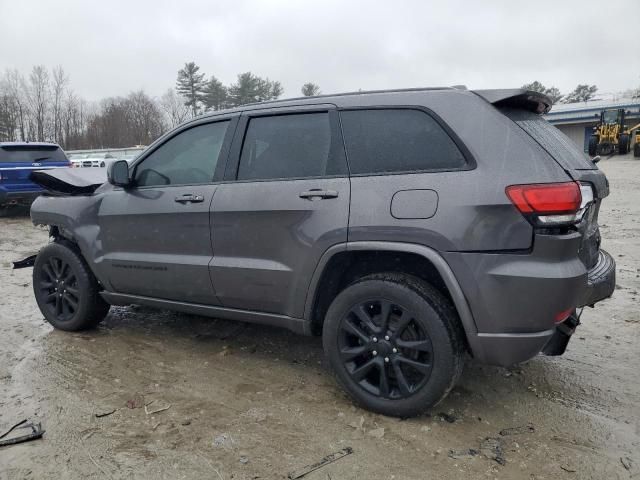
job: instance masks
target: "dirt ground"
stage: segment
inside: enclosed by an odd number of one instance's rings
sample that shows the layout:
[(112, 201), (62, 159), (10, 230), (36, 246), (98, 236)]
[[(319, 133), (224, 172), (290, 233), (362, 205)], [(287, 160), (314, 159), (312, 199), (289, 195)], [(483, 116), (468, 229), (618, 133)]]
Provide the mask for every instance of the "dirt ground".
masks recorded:
[(640, 161), (628, 157), (603, 160), (600, 165), (609, 177), (612, 192), (599, 215), (604, 246), (618, 261), (618, 284), (614, 297), (584, 312), (582, 324), (563, 357), (539, 357), (511, 369), (484, 367), (468, 362), (461, 381), (449, 397), (429, 415), (407, 420), (387, 418), (355, 408), (323, 367), (320, 339), (296, 336), (284, 330), (202, 318), (138, 307), (114, 308), (99, 329), (77, 335), (53, 330), (42, 318), (31, 291), (31, 269), (11, 271), (11, 263), (46, 243), (47, 231), (34, 227), (26, 215), (0, 219), (0, 434), (21, 419), (40, 422), (47, 431), (41, 440), (0, 448), (0, 479), (119, 478), (278, 479), (331, 453), (351, 446), (353, 453), (304, 477), (313, 479), (438, 479), (461, 478), (538, 479), (640, 479)]

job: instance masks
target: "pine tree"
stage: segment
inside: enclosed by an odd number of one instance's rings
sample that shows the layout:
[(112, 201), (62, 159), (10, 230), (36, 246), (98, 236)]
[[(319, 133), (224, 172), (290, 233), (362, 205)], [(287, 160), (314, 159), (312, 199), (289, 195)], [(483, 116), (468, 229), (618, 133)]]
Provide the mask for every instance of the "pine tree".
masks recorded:
[(227, 103), (227, 88), (213, 75), (208, 82), (204, 85), (202, 99), (206, 110), (219, 110), (225, 108)]
[(191, 110), (193, 117), (198, 114), (201, 101), (203, 97), (205, 83), (204, 79), (205, 75), (204, 73), (198, 73), (201, 68), (194, 63), (196, 62), (189, 62), (185, 64), (184, 68), (178, 71), (176, 86), (176, 91), (186, 99), (185, 103)]
[(309, 83), (306, 83), (302, 86), (301, 91), (304, 96), (316, 96), (320, 94), (320, 87), (316, 84), (311, 82), (307, 82)]

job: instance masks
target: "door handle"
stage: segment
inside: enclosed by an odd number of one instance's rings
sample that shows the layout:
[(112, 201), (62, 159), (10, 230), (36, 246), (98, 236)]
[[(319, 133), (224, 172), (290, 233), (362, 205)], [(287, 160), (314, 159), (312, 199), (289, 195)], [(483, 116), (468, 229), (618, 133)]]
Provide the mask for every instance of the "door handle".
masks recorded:
[(300, 198), (311, 200), (311, 201), (321, 199), (329, 199), (338, 197), (338, 192), (334, 190), (311, 189), (311, 190), (301, 192), (299, 195)]
[(179, 196), (175, 197), (175, 202), (182, 203), (199, 203), (204, 201), (204, 197), (202, 195), (194, 194), (186, 194)]

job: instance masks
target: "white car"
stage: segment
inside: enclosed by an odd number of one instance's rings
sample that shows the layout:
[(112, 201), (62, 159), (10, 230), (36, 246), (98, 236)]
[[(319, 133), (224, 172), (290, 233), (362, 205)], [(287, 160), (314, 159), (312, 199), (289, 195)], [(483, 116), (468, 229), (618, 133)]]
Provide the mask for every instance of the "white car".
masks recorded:
[(70, 156), (70, 160), (72, 164), (72, 167), (76, 168), (99, 167), (103, 168), (107, 166), (117, 160), (114, 156), (109, 153), (92, 153), (90, 154), (75, 154)]

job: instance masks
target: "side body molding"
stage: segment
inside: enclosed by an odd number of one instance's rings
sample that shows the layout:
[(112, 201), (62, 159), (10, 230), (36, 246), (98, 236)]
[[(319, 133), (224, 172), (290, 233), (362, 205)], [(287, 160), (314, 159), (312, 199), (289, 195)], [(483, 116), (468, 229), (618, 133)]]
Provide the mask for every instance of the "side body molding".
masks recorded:
[(313, 307), (316, 296), (318, 285), (325, 268), (331, 258), (339, 252), (352, 251), (388, 251), (417, 254), (429, 260), (435, 267), (441, 276), (450, 293), (459, 316), (472, 352), (478, 352), (480, 347), (477, 343), (477, 328), (465, 296), (453, 272), (447, 263), (436, 250), (419, 244), (397, 242), (375, 241), (357, 241), (332, 246), (323, 254), (313, 275), (306, 298), (304, 312), (305, 326), (310, 330)]

